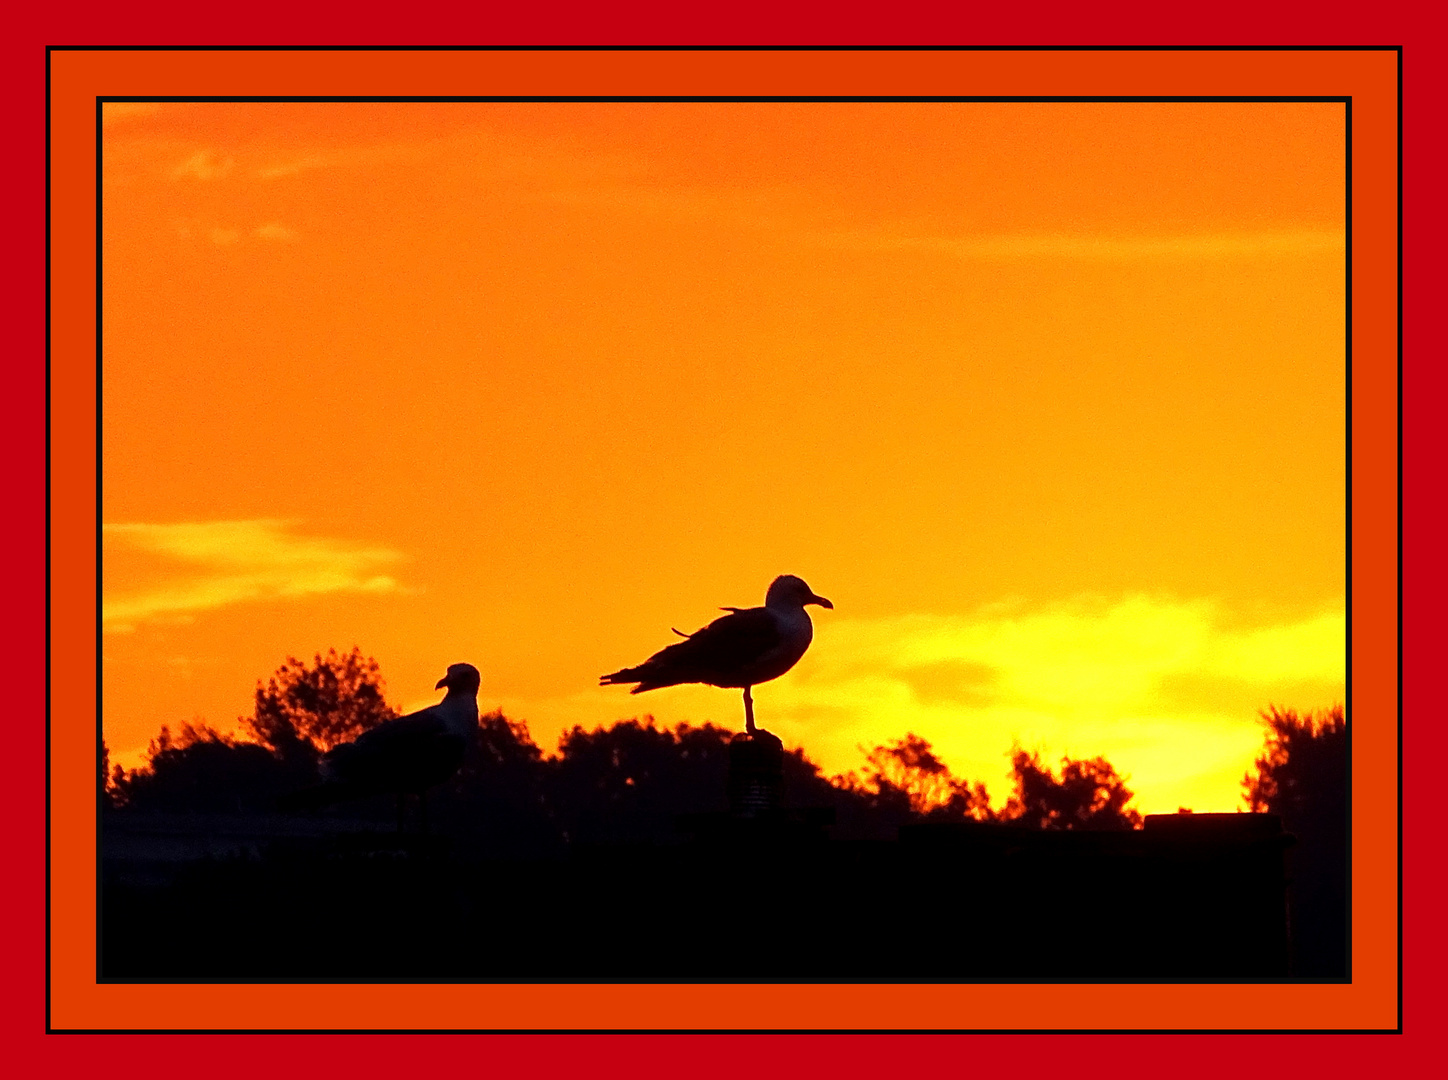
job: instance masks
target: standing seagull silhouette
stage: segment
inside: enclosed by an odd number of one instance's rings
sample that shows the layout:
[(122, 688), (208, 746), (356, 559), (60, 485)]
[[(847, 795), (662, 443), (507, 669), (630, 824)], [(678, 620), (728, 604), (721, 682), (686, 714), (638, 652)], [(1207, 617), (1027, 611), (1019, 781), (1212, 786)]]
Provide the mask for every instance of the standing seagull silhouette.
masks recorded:
[(427, 824), (426, 791), (451, 777), (461, 765), (470, 742), (475, 738), (479, 716), (477, 702), (481, 673), (469, 663), (451, 664), (435, 688), (448, 688), (442, 702), (367, 730), (353, 741), (335, 746), (320, 761), (322, 783), (284, 800), (284, 809), (315, 808), (339, 801), (387, 793), (397, 795), (398, 829), (402, 830), (404, 797), (414, 793), (419, 799), (423, 832)]
[(600, 685), (638, 683), (631, 692), (635, 694), (672, 685), (698, 683), (727, 688), (743, 688), (747, 734), (756, 734), (751, 686), (779, 677), (794, 666), (810, 645), (814, 628), (804, 606), (812, 604), (834, 609), (830, 600), (815, 594), (800, 577), (783, 574), (769, 586), (764, 606), (746, 609), (723, 607), (729, 613), (690, 635), (674, 630), (687, 640), (666, 647), (638, 665), (600, 677)]

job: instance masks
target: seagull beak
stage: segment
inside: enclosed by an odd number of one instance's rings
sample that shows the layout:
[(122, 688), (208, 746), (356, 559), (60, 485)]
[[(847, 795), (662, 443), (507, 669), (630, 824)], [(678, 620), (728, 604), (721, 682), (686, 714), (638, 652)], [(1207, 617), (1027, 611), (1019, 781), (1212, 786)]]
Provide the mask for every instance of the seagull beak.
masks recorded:
[(436, 688), (442, 688), (449, 685), (449, 677), (445, 675), (442, 679), (439, 680), (435, 687)]
[(834, 606), (831, 601), (823, 597), (811, 593), (811, 597), (805, 603), (813, 603), (829, 609), (833, 610)]

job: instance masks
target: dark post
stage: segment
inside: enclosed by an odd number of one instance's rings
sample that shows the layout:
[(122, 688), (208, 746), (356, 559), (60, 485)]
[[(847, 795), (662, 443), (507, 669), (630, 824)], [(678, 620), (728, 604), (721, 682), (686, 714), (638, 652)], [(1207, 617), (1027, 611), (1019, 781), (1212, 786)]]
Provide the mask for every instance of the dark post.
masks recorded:
[(766, 731), (757, 728), (754, 734), (736, 734), (729, 745), (728, 795), (731, 814), (736, 817), (753, 818), (767, 815), (778, 810), (782, 800), (783, 774), (783, 752), (781, 739)]

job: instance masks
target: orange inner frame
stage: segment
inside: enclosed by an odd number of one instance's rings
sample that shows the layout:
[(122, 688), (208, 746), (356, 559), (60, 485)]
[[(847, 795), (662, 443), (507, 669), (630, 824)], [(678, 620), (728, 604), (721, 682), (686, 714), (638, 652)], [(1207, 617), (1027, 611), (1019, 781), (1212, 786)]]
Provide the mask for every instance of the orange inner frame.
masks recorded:
[[(1013, 1029), (1352, 1029), (1392, 1027), (1397, 1015), (1397, 245), (1397, 74), (1395, 54), (1384, 51), (536, 52), (58, 51), (51, 54), (52, 298), (52, 648), (74, 660), (51, 686), (51, 1019), (56, 1029)], [(357, 986), (97, 984), (96, 979), (96, 846), (94, 805), (97, 623), (96, 208), (97, 98), (169, 96), (692, 96), (1351, 97), (1351, 181), (1350, 706), (1353, 719), (1352, 983), (1344, 985), (1114, 985), (1099, 995), (1080, 985), (459, 985)]]

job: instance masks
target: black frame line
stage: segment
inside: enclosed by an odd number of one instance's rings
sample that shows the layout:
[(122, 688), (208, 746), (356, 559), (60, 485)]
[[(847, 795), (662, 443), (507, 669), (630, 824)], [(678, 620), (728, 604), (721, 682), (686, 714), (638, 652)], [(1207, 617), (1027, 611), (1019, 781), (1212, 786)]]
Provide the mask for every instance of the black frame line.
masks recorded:
[[(51, 51), (1389, 51), (1397, 53), (1398, 356), (1397, 356), (1398, 1034), (1402, 1029), (1402, 46), (48, 46), (46, 50), (46, 1032), (69, 1031), (74, 1033), (398, 1033), (640, 1034), (640, 1033), (1007, 1033), (1008, 1034), (1090, 1033), (1118, 1034), (1218, 1033), (1219, 1034), (1394, 1033), (1382, 1028), (1318, 1029), (1200, 1028), (899, 1028), (826, 1029), (639, 1028), (639, 1029), (519, 1028), (519, 1029), (401, 1029), (257, 1028), (258, 1029), (206, 1028), (55, 1028), (51, 1024)], [(97, 573), (97, 752), (99, 758), (104, 733), (101, 726), (101, 392), (102, 337), (101, 110), (109, 102), (1342, 102), (1346, 109), (1347, 712), (1351, 739), (1351, 96), (1285, 95), (1256, 97), (1241, 95), (1147, 96), (114, 96), (96, 97), (96, 573)], [(1287, 986), (1351, 982), (1351, 909), (1349, 905), (1349, 974), (1347, 979), (1285, 980), (1200, 979), (1154, 982), (1168, 985), (1236, 984), (1246, 982)], [(102, 980), (109, 984), (242, 985), (276, 980)], [(1044, 985), (1101, 984), (1101, 980), (991, 980), (990, 983)], [(395, 985), (406, 980), (327, 980), (361, 985)], [(476, 980), (429, 980), (433, 985), (480, 985)], [(1351, 881), (1351, 788), (1349, 779), (1349, 881)], [(97, 900), (102, 882), (99, 844), (97, 845)], [(921, 984), (962, 985), (948, 980), (912, 980)], [(840, 985), (890, 985), (886, 980), (865, 984), (826, 979)], [(531, 981), (534, 985), (558, 985), (559, 979)], [(1122, 981), (1118, 985), (1151, 985), (1153, 981)], [(97, 799), (97, 835), (100, 834), (101, 802)], [(99, 921), (97, 923), (97, 967), (100, 968)], [(729, 979), (691, 985), (729, 985)], [(620, 980), (597, 979), (583, 981), (602, 985)], [(1351, 745), (1349, 740), (1349, 777), (1351, 776)]]

